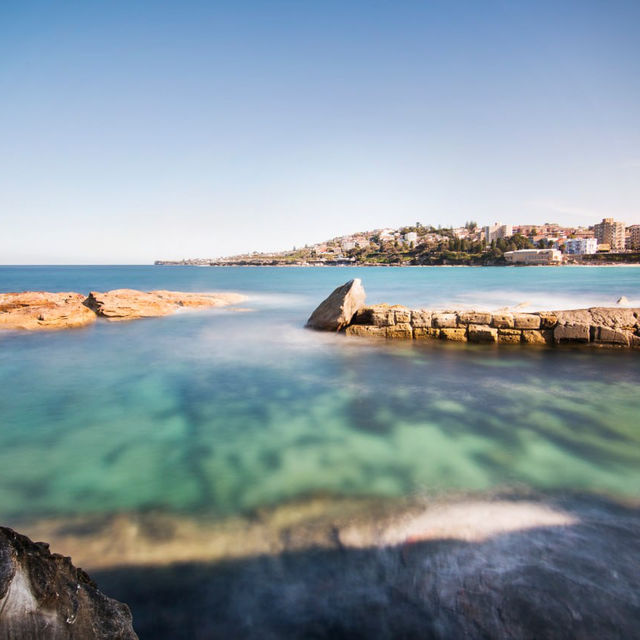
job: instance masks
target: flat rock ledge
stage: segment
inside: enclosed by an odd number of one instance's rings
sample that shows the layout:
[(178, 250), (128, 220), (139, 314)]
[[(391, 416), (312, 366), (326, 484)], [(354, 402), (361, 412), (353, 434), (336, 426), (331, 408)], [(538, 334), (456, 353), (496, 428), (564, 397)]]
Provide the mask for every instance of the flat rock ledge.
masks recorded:
[(132, 627), (132, 616), (127, 606), (104, 595), (84, 571), (73, 566), (70, 558), (50, 552), (46, 543), (32, 541), (8, 528), (0, 527), (0, 639), (28, 638), (35, 640), (136, 640), (137, 636)]
[(73, 292), (54, 293), (41, 291), (9, 293), (0, 294), (0, 329), (17, 330), (52, 330), (82, 327), (94, 323), (98, 316), (111, 321), (131, 320), (146, 317), (165, 316), (181, 310), (225, 306), (239, 303), (247, 299), (244, 295), (236, 293), (198, 293), (167, 291), (161, 290), (146, 292), (129, 289), (120, 289), (104, 292), (91, 292), (88, 296)]
[(543, 345), (576, 344), (599, 346), (640, 348), (640, 308), (628, 309), (595, 307), (589, 309), (528, 313), (457, 310), (443, 311), (434, 311), (382, 304), (360, 309), (345, 330), (346, 335), (373, 338), (416, 340), (436, 339), (460, 342)]
[[(340, 328), (346, 335), (359, 337), (410, 340), (439, 340), (480, 343), (540, 345), (557, 345), (566, 344), (626, 348), (640, 348), (640, 308), (600, 307), (585, 309), (528, 313), (505, 311), (411, 309), (405, 306), (382, 304), (367, 306), (361, 303), (346, 325)], [(332, 293), (334, 307), (339, 307), (341, 301), (334, 298), (345, 285)]]

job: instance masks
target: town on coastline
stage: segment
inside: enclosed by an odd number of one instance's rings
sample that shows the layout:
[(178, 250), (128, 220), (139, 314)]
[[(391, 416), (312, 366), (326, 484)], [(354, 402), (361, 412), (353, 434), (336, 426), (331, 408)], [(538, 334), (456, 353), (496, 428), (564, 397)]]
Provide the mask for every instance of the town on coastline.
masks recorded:
[(589, 227), (563, 227), (556, 223), (545, 223), (541, 225), (510, 225), (498, 223), (481, 227), (473, 220), (458, 228), (437, 228), (419, 223), (397, 229), (386, 228), (339, 237), (323, 242), (288, 251), (265, 253), (255, 252), (220, 258), (193, 258), (178, 260), (156, 260), (155, 265), (233, 266), (339, 266), (492, 265), (631, 264), (640, 262), (640, 224), (626, 226), (624, 222), (605, 217), (601, 222)]

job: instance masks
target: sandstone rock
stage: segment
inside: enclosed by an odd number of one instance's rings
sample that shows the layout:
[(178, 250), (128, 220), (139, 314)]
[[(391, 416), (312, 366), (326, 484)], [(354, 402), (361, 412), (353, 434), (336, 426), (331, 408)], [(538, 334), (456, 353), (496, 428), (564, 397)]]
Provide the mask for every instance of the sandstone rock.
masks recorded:
[(327, 331), (339, 331), (349, 325), (354, 315), (364, 306), (366, 295), (360, 279), (356, 278), (335, 289), (314, 311), (308, 320), (306, 326), (313, 329)]
[(414, 339), (418, 340), (439, 338), (440, 333), (440, 329), (427, 327), (416, 327), (413, 332), (414, 334)]
[(446, 340), (451, 341), (464, 342), (467, 340), (466, 333), (466, 328), (442, 328), (440, 331), (440, 338)]
[(522, 330), (522, 342), (528, 344), (540, 344), (538, 345), (551, 344), (553, 341), (553, 331), (548, 329), (541, 330)]
[(616, 330), (605, 327), (595, 327), (596, 331), (595, 341), (599, 343), (614, 344), (624, 346), (629, 346), (630, 342), (629, 333), (622, 330)]
[(82, 327), (95, 322), (96, 314), (83, 304), (84, 296), (78, 293), (68, 292), (58, 293), (42, 292), (0, 293), (0, 329), (48, 330), (53, 329), (62, 329)]
[(0, 527), (0, 637), (9, 639), (58, 640), (135, 640), (138, 636), (133, 632), (131, 614), (127, 606), (104, 595), (86, 573), (72, 565), (70, 558), (50, 553), (47, 543), (36, 543), (8, 528)]
[(516, 313), (518, 314), (514, 314), (514, 322), (515, 328), (520, 329), (539, 329), (540, 327), (541, 321), (539, 316), (534, 314)]
[(589, 325), (583, 324), (558, 324), (554, 330), (554, 341), (557, 343), (569, 343), (573, 342), (584, 343), (589, 342), (590, 338), (590, 329)]
[(432, 312), (424, 310), (413, 310), (411, 313), (411, 323), (414, 328), (430, 328), (432, 320)]
[(400, 323), (386, 328), (386, 337), (390, 339), (413, 339), (413, 329), (409, 323)]
[(497, 342), (498, 329), (490, 327), (487, 325), (470, 324), (468, 328), (468, 340), (471, 342), (484, 342), (493, 343)]
[(629, 335), (630, 346), (633, 348), (640, 348), (640, 335), (632, 334)]
[(411, 322), (411, 310), (407, 308), (403, 307), (393, 308), (394, 316), (394, 320), (396, 324), (400, 323), (407, 324)]
[(346, 335), (371, 338), (386, 338), (386, 328), (372, 325), (361, 325), (353, 324), (348, 326), (345, 330)]
[(492, 316), (490, 312), (470, 311), (465, 311), (457, 314), (459, 323), (462, 324), (486, 325), (490, 325), (492, 320)]
[(510, 313), (493, 313), (492, 316), (492, 326), (497, 328), (504, 329), (509, 329), (514, 327), (514, 316)]
[(128, 289), (118, 289), (105, 292), (91, 291), (84, 304), (100, 316), (112, 321), (130, 320), (145, 317), (152, 317), (169, 315), (183, 308), (199, 309), (203, 308), (224, 306), (245, 300), (246, 296), (234, 293), (196, 293), (159, 290), (147, 292)]
[(457, 327), (457, 317), (455, 313), (434, 313), (432, 317), (432, 323), (433, 327), (440, 328), (453, 328)]
[(555, 313), (549, 312), (540, 312), (536, 314), (540, 317), (540, 325), (541, 329), (552, 329), (557, 323), (557, 317)]
[(589, 309), (581, 309), (577, 310), (572, 310), (556, 311), (555, 314), (556, 315), (558, 324), (565, 325), (574, 325), (578, 324), (585, 325), (589, 325), (593, 323), (591, 312)]
[(394, 325), (395, 319), (394, 311), (387, 304), (381, 304), (368, 307), (363, 307), (357, 311), (352, 320), (352, 324), (371, 325), (382, 327)]
[(498, 339), (499, 343), (508, 344), (519, 344), (521, 341), (521, 331), (513, 329), (498, 329)]
[(631, 330), (638, 326), (638, 318), (640, 315), (640, 309), (620, 308), (604, 308), (597, 307), (589, 309), (591, 317), (591, 324), (599, 326), (603, 326), (615, 329), (624, 329)]

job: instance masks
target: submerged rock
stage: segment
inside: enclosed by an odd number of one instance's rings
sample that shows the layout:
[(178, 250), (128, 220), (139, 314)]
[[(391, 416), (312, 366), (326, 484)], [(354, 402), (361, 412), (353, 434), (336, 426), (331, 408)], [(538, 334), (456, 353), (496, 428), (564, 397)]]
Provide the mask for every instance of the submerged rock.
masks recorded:
[(364, 306), (366, 295), (360, 279), (356, 278), (335, 289), (314, 311), (308, 320), (306, 326), (313, 329), (325, 331), (339, 331), (348, 326), (357, 312)]
[(67, 292), (37, 292), (8, 293), (0, 294), (0, 328), (5, 329), (40, 330), (63, 329), (81, 327), (95, 322), (97, 316), (83, 304), (85, 297), (79, 293)]
[(133, 630), (131, 613), (127, 606), (104, 595), (85, 572), (73, 566), (70, 558), (50, 553), (48, 545), (41, 542), (36, 543), (8, 528), (0, 527), (0, 639), (67, 640), (136, 640), (137, 636)]
[(129, 289), (118, 289), (105, 292), (91, 291), (84, 304), (100, 316), (112, 321), (118, 321), (149, 317), (169, 315), (183, 308), (199, 309), (203, 308), (225, 306), (246, 300), (246, 296), (235, 293), (191, 293), (159, 290), (147, 292)]

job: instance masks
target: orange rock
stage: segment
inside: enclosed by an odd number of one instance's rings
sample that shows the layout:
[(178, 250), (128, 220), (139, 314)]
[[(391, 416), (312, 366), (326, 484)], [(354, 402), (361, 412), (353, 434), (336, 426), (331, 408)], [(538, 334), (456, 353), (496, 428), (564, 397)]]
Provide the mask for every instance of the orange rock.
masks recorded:
[(112, 321), (120, 321), (146, 317), (164, 316), (173, 313), (182, 308), (197, 309), (230, 305), (246, 300), (246, 296), (235, 293), (191, 293), (160, 290), (148, 292), (126, 289), (120, 289), (104, 292), (91, 292), (84, 303), (100, 316)]
[(83, 304), (85, 298), (81, 294), (70, 292), (53, 293), (52, 292), (34, 292), (6, 293), (0, 295), (0, 329), (49, 330), (73, 328), (85, 326), (96, 321), (96, 314)]

